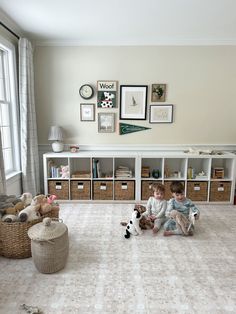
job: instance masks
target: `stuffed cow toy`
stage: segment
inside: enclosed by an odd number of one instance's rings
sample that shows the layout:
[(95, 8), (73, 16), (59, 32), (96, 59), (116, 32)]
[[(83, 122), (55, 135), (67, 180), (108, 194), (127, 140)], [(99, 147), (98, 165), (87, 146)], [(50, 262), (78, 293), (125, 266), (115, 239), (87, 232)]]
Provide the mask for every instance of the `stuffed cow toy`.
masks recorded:
[(128, 237), (129, 239), (131, 234), (134, 235), (141, 235), (143, 232), (140, 227), (139, 224), (139, 222), (142, 216), (138, 209), (136, 208), (134, 208), (134, 210), (132, 214), (131, 219), (128, 224), (127, 224), (125, 233), (124, 237), (128, 239)]

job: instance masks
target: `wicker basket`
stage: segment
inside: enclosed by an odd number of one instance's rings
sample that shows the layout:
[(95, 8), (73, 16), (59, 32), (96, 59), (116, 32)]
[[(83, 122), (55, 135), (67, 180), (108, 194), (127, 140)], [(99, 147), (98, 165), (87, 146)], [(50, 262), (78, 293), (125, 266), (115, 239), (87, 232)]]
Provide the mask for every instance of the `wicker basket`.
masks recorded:
[(0, 221), (0, 255), (5, 257), (12, 258), (26, 258), (31, 257), (31, 245), (30, 240), (27, 233), (29, 228), (34, 225), (42, 221), (44, 217), (58, 218), (59, 214), (59, 206), (54, 206), (50, 212), (41, 217), (30, 222), (19, 222), (9, 223)]
[(43, 222), (31, 227), (28, 232), (29, 237), (31, 238), (31, 246), (33, 262), (40, 273), (54, 273), (64, 268), (67, 259), (69, 248), (68, 229), (66, 225), (60, 221), (53, 221), (49, 218), (44, 218)]
[(153, 196), (152, 184), (157, 181), (142, 180), (141, 185), (141, 199), (144, 200), (148, 200), (150, 196)]
[(210, 186), (210, 201), (214, 202), (226, 202), (230, 201), (231, 187), (231, 182), (221, 181), (211, 181)]
[(94, 181), (93, 184), (93, 199), (96, 200), (112, 200), (113, 198), (113, 182), (111, 181)]
[(89, 200), (91, 199), (90, 192), (90, 181), (88, 180), (84, 180), (80, 181), (76, 180), (72, 180), (74, 181), (71, 181), (71, 199), (74, 200)]
[(187, 197), (191, 199), (193, 201), (207, 201), (208, 189), (208, 184), (207, 182), (195, 181), (191, 181), (187, 182)]
[(133, 181), (115, 181), (114, 188), (115, 200), (134, 200), (135, 198), (135, 182)]
[(69, 198), (69, 184), (68, 180), (52, 180), (48, 181), (48, 192), (49, 194), (56, 195), (58, 200), (68, 200)]

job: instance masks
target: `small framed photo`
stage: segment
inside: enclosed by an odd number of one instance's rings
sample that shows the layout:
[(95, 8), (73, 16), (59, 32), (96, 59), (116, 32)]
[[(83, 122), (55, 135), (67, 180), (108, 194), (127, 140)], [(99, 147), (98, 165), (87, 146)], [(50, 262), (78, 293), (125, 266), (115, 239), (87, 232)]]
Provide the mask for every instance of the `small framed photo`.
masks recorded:
[(173, 121), (173, 105), (150, 105), (150, 109), (149, 120), (150, 123), (172, 123)]
[(116, 81), (97, 81), (97, 107), (100, 108), (114, 108), (116, 107), (117, 97), (117, 86), (118, 82)]
[(115, 113), (98, 113), (98, 132), (101, 133), (110, 133), (115, 132)]
[(95, 121), (95, 104), (91, 104), (83, 103), (85, 104), (80, 104), (80, 120), (83, 121)]
[(165, 102), (166, 98), (166, 84), (152, 84), (152, 88), (151, 99), (152, 102)]
[(121, 85), (120, 88), (120, 119), (127, 120), (145, 120), (146, 118), (147, 102), (147, 96), (148, 86), (144, 85)]

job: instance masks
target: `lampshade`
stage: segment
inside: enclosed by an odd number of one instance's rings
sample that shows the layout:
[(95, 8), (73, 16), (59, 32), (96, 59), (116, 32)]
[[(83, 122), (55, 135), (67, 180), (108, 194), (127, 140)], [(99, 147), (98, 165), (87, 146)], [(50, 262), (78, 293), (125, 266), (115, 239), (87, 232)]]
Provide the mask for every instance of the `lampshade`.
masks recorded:
[(63, 135), (62, 128), (59, 126), (51, 126), (48, 137), (48, 140), (57, 141), (62, 141), (63, 139)]
[(52, 144), (52, 150), (57, 153), (63, 151), (64, 145), (62, 142), (63, 138), (63, 135), (62, 128), (58, 126), (51, 126), (48, 137), (48, 140), (55, 141)]

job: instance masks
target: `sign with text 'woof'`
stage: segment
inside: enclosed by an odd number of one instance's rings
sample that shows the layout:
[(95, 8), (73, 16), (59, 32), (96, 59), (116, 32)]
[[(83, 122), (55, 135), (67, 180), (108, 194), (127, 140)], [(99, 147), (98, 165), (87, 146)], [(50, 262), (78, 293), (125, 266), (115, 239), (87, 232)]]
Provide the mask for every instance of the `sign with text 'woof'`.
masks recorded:
[(100, 108), (114, 108), (116, 107), (117, 97), (117, 88), (118, 82), (116, 81), (98, 81), (97, 84), (97, 107)]

